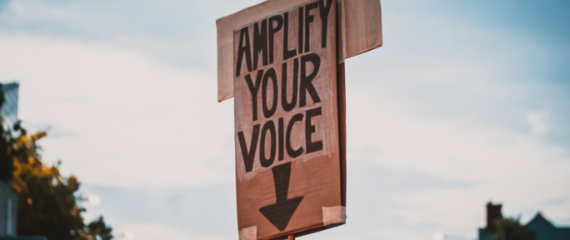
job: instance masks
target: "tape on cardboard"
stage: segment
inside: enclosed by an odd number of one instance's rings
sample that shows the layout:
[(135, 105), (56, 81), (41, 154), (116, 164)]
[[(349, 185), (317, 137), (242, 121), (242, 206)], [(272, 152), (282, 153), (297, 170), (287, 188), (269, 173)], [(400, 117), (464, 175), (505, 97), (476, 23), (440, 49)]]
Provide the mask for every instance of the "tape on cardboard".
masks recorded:
[(254, 227), (245, 228), (239, 231), (239, 240), (256, 240), (257, 238), (257, 228), (256, 226), (252, 226)]
[(323, 207), (323, 224), (326, 226), (332, 225), (343, 224), (346, 222), (346, 207), (342, 206), (335, 206), (333, 207)]

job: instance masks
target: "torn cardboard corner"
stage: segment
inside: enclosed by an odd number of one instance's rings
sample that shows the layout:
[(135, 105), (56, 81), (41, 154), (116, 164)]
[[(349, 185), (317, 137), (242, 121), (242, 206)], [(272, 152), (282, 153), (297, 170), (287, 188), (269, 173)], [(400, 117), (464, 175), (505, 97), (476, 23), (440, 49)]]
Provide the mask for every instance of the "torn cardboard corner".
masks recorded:
[[(248, 8), (228, 16), (216, 20), (217, 28), (218, 60), (218, 102), (234, 97), (234, 63), (233, 34), (235, 30), (248, 24), (268, 16), (308, 2), (311, 0), (270, 0)], [(346, 59), (382, 46), (382, 32), (380, 0), (336, 0), (340, 6), (341, 18), (341, 44), (342, 44), (340, 61)]]

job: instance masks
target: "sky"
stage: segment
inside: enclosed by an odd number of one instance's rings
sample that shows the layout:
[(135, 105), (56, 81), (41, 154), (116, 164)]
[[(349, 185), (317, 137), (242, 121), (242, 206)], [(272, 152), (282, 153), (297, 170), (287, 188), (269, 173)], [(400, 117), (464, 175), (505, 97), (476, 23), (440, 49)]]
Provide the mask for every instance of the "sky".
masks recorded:
[[(355, 239), (406, 240), (432, 239), (435, 232), (443, 232), (449, 240), (476, 239), (478, 228), (485, 226), (485, 204), (490, 201), (503, 204), (503, 214), (527, 222), (539, 211), (557, 226), (570, 226), (570, 83), (570, 2), (550, 0), (457, 1), (445, 0), (383, 0), (382, 4), (383, 47), (346, 60), (348, 160), (347, 224), (301, 239)], [(76, 175), (82, 183), (81, 194), (101, 196), (100, 206), (85, 205), (87, 222), (102, 214), (118, 236), (127, 231), (133, 232), (137, 240), (234, 239), (238, 236), (235, 193), (233, 100), (217, 103), (216, 20), (262, 1), (237, 1), (122, 0), (72, 1), (0, 0), (0, 82), (20, 82), (19, 117), (30, 131), (48, 130), (48, 137), (41, 141), (44, 162), (51, 164), (61, 160), (63, 173)]]

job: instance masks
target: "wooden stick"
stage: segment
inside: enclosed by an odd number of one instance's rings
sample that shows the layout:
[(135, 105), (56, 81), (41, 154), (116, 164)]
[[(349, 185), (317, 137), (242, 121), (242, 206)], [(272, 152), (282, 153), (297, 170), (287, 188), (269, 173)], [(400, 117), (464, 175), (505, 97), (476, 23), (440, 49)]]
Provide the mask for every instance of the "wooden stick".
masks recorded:
[(293, 234), (289, 235), (288, 236), (288, 240), (295, 240), (295, 235)]

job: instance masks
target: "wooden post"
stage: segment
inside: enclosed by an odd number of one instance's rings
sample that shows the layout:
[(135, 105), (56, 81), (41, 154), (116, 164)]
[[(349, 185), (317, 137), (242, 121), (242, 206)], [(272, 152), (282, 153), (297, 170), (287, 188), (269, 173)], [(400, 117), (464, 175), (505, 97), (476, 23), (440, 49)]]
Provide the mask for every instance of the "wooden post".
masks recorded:
[(295, 240), (295, 235), (293, 234), (289, 235), (288, 236), (288, 240)]

